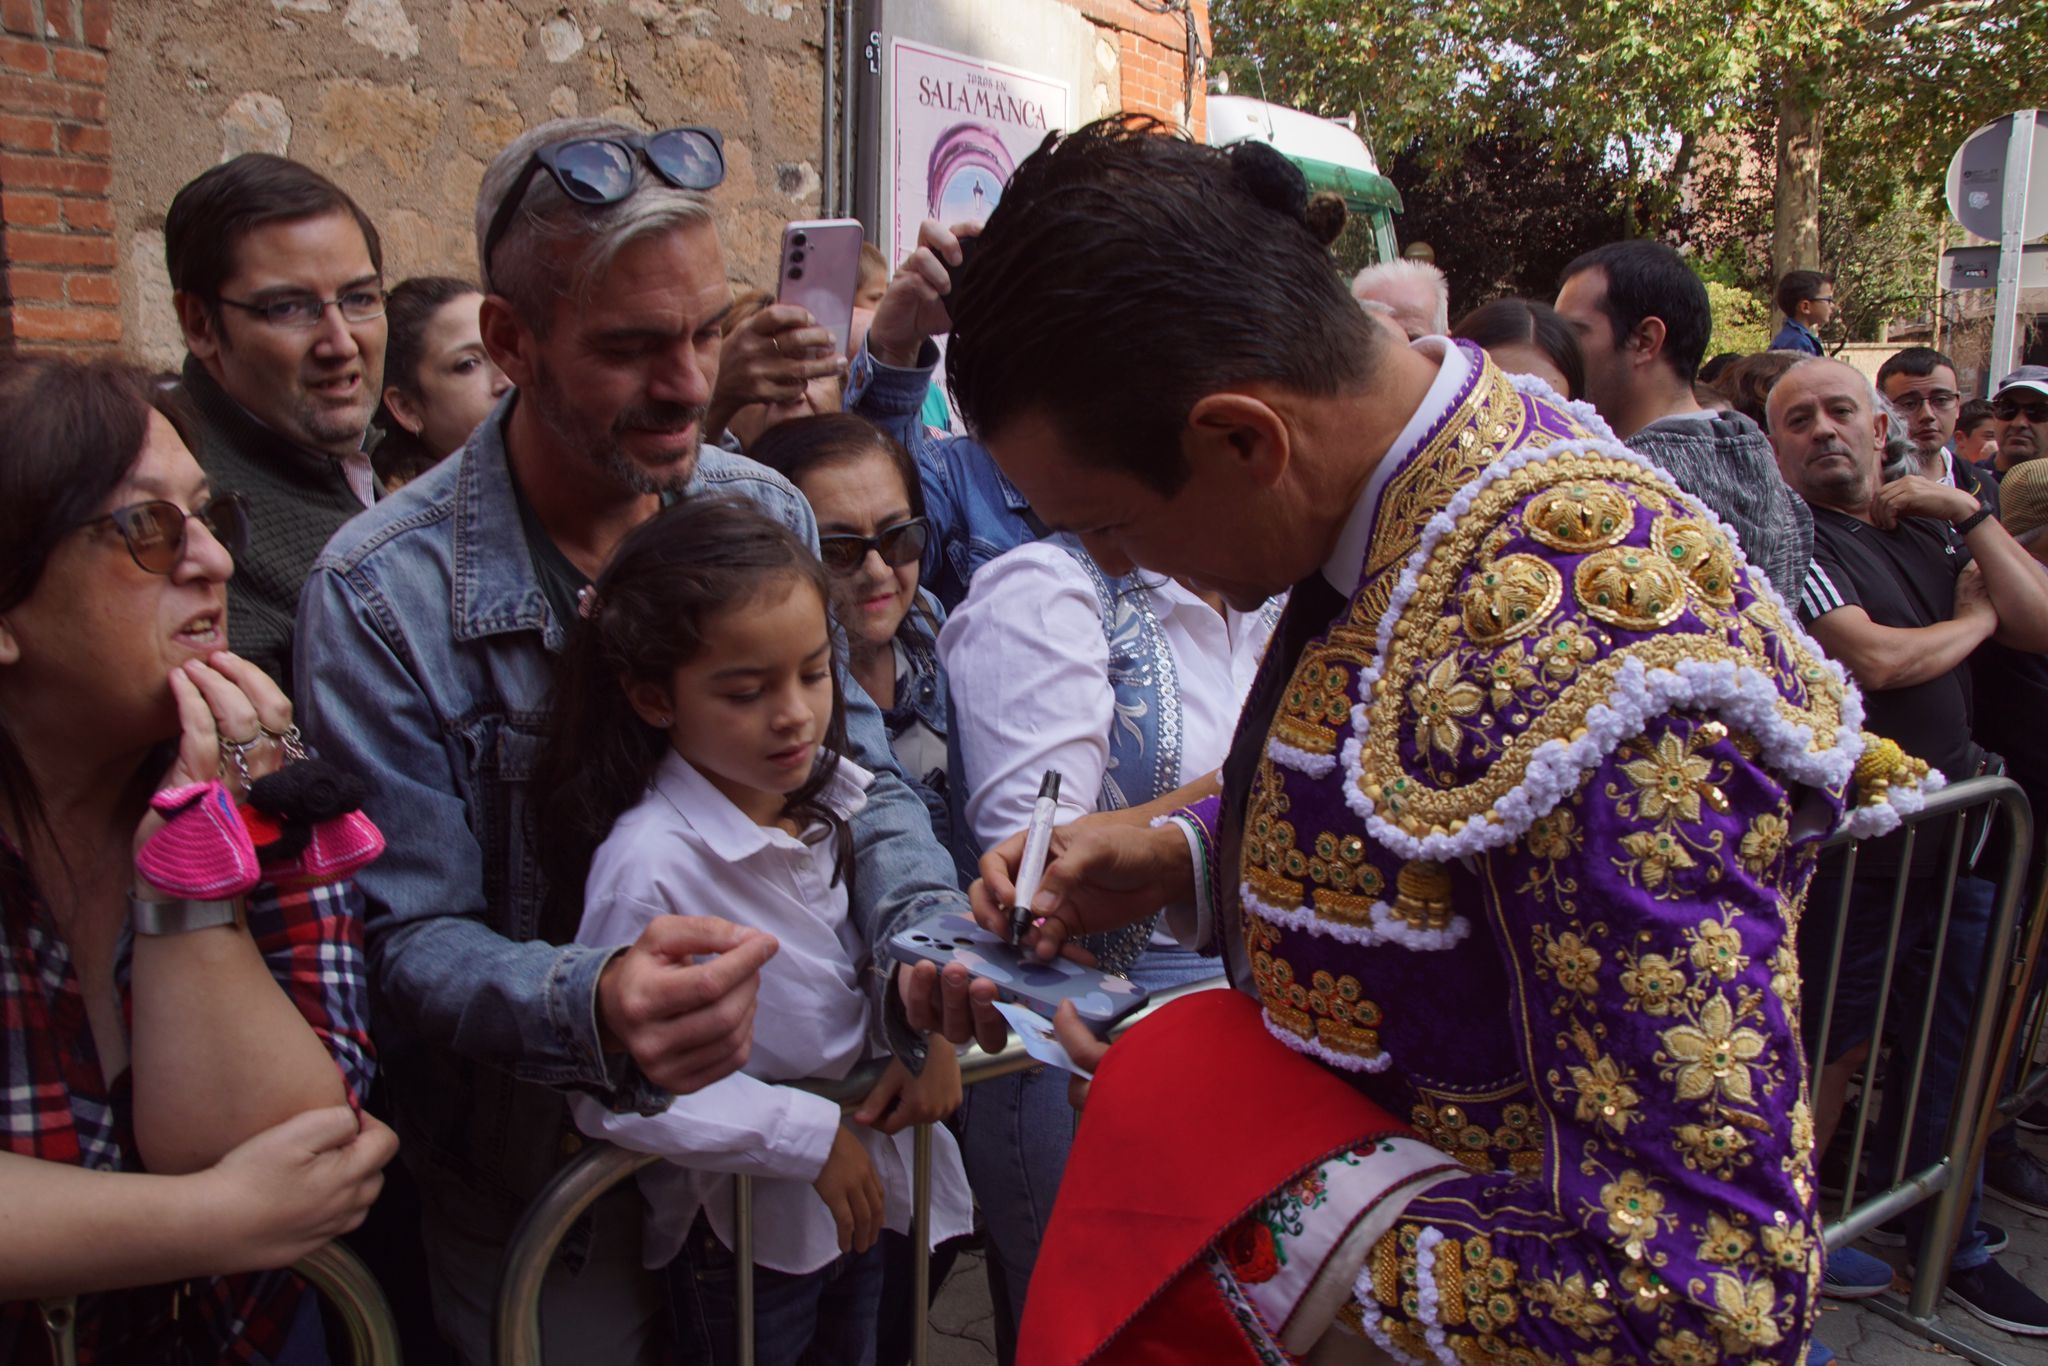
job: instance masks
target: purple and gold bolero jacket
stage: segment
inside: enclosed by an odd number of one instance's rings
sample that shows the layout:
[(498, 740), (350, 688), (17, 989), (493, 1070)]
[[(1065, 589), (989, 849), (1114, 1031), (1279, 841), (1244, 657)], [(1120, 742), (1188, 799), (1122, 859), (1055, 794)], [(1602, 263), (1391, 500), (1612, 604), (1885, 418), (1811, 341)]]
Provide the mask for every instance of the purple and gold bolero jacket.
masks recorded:
[[(1614, 439), (1595, 413), (1469, 352), (1473, 374), (1448, 414), (1382, 487), (1360, 583), (1347, 610), (1296, 659), (1248, 791), (1225, 791), (1221, 803), (1243, 803), (1241, 850), (1226, 878), (1212, 873), (1214, 944), (1281, 1041), (1324, 1062), (1469, 1170), (1416, 1196), (1367, 1257), (1340, 1320), (1401, 1359), (1571, 1364), (1803, 1359), (1822, 1258), (1794, 935), (1818, 843), (1839, 824), (1863, 744), (1860, 701), (1707, 508)], [(1217, 868), (1218, 800), (1177, 815)]]

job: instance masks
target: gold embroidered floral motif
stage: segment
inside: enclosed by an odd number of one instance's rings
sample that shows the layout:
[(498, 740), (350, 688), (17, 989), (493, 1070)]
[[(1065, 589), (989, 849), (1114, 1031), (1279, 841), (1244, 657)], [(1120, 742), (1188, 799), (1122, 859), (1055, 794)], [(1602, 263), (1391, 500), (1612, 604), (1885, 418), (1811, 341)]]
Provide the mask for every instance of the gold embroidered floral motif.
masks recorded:
[(1789, 838), (1789, 825), (1784, 817), (1764, 811), (1753, 818), (1739, 845), (1739, 858), (1744, 869), (1755, 876), (1761, 876), (1783, 851)]
[(1536, 652), (1544, 674), (1554, 680), (1561, 681), (1571, 678), (1580, 668), (1598, 657), (1600, 645), (1579, 621), (1565, 620), (1536, 643)]
[(1582, 553), (1617, 544), (1634, 525), (1634, 510), (1627, 495), (1611, 484), (1575, 481), (1546, 491), (1531, 500), (1522, 517), (1529, 534), (1545, 546), (1566, 552)]
[(1744, 1353), (1755, 1348), (1766, 1348), (1777, 1344), (1782, 1338), (1782, 1332), (1772, 1313), (1776, 1297), (1775, 1285), (1766, 1278), (1746, 1283), (1734, 1275), (1717, 1271), (1712, 1277), (1715, 1312), (1710, 1319), (1720, 1336), (1723, 1348), (1732, 1353)]
[(1534, 629), (1552, 614), (1562, 600), (1563, 576), (1547, 562), (1529, 554), (1514, 554), (1480, 566), (1472, 575), (1462, 597), (1462, 616), (1466, 633), (1474, 643), (1487, 647), (1500, 644)]
[(1719, 1212), (1709, 1211), (1707, 1233), (1699, 1244), (1698, 1255), (1703, 1261), (1730, 1266), (1738, 1265), (1747, 1258), (1754, 1244), (1752, 1235), (1732, 1223)]
[(1653, 631), (1674, 622), (1685, 608), (1683, 581), (1678, 572), (1649, 551), (1630, 547), (1616, 547), (1594, 553), (1581, 562), (1574, 574), (1574, 592), (1582, 608), (1603, 623), (1635, 631)]
[(1662, 1032), (1665, 1053), (1658, 1055), (1661, 1063), (1667, 1056), (1678, 1064), (1666, 1072), (1673, 1076), (1679, 1101), (1722, 1097), (1747, 1106), (1755, 1101), (1750, 1065), (1765, 1054), (1767, 1043), (1763, 1035), (1745, 1026), (1736, 1026), (1732, 1008), (1724, 996), (1710, 997), (1695, 1023), (1678, 1024)]
[(1622, 771), (1636, 787), (1642, 818), (1660, 822), (1668, 814), (1681, 821), (1697, 823), (1700, 819), (1702, 793), (1711, 786), (1711, 763), (1694, 752), (1676, 733), (1666, 733), (1644, 757), (1622, 764)]
[(1617, 1179), (1605, 1184), (1600, 1193), (1601, 1203), (1607, 1214), (1608, 1228), (1613, 1235), (1623, 1240), (1623, 1248), (1630, 1258), (1640, 1260), (1645, 1256), (1645, 1243), (1659, 1232), (1664, 1202), (1662, 1194), (1649, 1186), (1648, 1179), (1638, 1172), (1629, 1169)]
[(1633, 1007), (1649, 1015), (1663, 1016), (1671, 1013), (1685, 992), (1685, 978), (1664, 954), (1640, 954), (1621, 974), (1620, 981)]
[(1365, 1058), (1375, 1058), (1381, 1054), (1378, 1029), (1383, 1018), (1380, 1006), (1362, 997), (1362, 989), (1358, 979), (1348, 974), (1338, 977), (1319, 969), (1312, 976), (1306, 1003), (1315, 1020), (1315, 1035), (1324, 1045), (1341, 1052)]
[(1582, 843), (1582, 832), (1578, 829), (1575, 815), (1567, 808), (1559, 807), (1534, 821), (1523, 839), (1532, 857), (1552, 861), (1562, 860), (1574, 854)]
[(1538, 680), (1521, 646), (1515, 645), (1496, 654), (1486, 666), (1490, 702), (1496, 711), (1507, 709), (1519, 693), (1538, 686)]
[(1540, 949), (1554, 974), (1559, 985), (1566, 990), (1584, 995), (1592, 995), (1598, 989), (1598, 970), (1601, 960), (1599, 952), (1584, 942), (1579, 934), (1567, 931), (1552, 938), (1546, 927), (1538, 932)]
[(1479, 688), (1459, 676), (1455, 656), (1446, 656), (1437, 663), (1424, 680), (1412, 685), (1409, 699), (1416, 714), (1420, 736), (1431, 746), (1447, 756), (1457, 757), (1463, 733), (1460, 721), (1480, 711), (1484, 695)]
[(1597, 1340), (1610, 1337), (1614, 1310), (1606, 1301), (1605, 1293), (1596, 1294), (1589, 1286), (1584, 1273), (1574, 1272), (1565, 1277), (1525, 1282), (1530, 1300), (1547, 1306), (1551, 1320), (1570, 1329), (1583, 1338)]
[(1619, 842), (1632, 860), (1615, 859), (1614, 864), (1626, 874), (1641, 876), (1643, 886), (1652, 890), (1663, 888), (1673, 871), (1697, 867), (1697, 861), (1675, 836), (1661, 831), (1632, 832), (1621, 837)]
[(1475, 1171), (1493, 1170), (1500, 1164), (1495, 1154), (1505, 1154), (1506, 1167), (1517, 1172), (1531, 1172), (1541, 1167), (1541, 1127), (1532, 1107), (1519, 1101), (1502, 1106), (1499, 1124), (1490, 1131), (1473, 1119), (1462, 1105), (1453, 1102), (1438, 1105), (1425, 1098), (1411, 1108), (1411, 1121), (1431, 1145)]
[(1739, 932), (1730, 924), (1723, 921), (1703, 920), (1685, 934), (1690, 944), (1689, 957), (1694, 967), (1702, 971), (1710, 972), (1724, 981), (1731, 981), (1748, 966), (1748, 956), (1743, 953)]
[(1707, 1342), (1690, 1330), (1682, 1330), (1676, 1333), (1659, 1338), (1653, 1349), (1656, 1361), (1666, 1366), (1719, 1366), (1723, 1359), (1719, 1348)]
[(1675, 1131), (1679, 1148), (1684, 1155), (1687, 1166), (1699, 1170), (1718, 1173), (1736, 1164), (1749, 1145), (1748, 1140), (1732, 1125), (1707, 1126), (1696, 1124), (1684, 1124)]
[(1652, 548), (1685, 576), (1695, 592), (1710, 605), (1722, 608), (1733, 607), (1736, 570), (1733, 551), (1724, 537), (1696, 520), (1658, 517), (1652, 527)]
[(1567, 1070), (1578, 1096), (1575, 1117), (1580, 1123), (1603, 1124), (1618, 1134), (1623, 1134), (1630, 1123), (1640, 1121), (1640, 1096), (1621, 1076), (1618, 1064), (1608, 1055), (1594, 1057), (1588, 1066), (1568, 1065)]
[(1788, 1222), (1784, 1224), (1765, 1226), (1762, 1230), (1763, 1245), (1771, 1263), (1781, 1269), (1791, 1271), (1804, 1271), (1814, 1256), (1816, 1249), (1808, 1227), (1804, 1223)]

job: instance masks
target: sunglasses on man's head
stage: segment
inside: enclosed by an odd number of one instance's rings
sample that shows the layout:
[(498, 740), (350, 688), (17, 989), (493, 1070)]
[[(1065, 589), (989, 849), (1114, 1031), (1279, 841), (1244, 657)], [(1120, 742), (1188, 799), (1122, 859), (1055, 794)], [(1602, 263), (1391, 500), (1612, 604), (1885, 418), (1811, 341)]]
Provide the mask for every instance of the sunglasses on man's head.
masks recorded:
[(820, 556), (827, 568), (836, 573), (851, 573), (860, 567), (870, 551), (879, 554), (885, 565), (896, 567), (916, 561), (922, 556), (929, 537), (929, 524), (925, 518), (911, 518), (883, 529), (874, 537), (864, 537), (848, 534), (824, 535), (819, 538)]
[(110, 520), (121, 535), (135, 564), (150, 574), (169, 575), (185, 553), (188, 519), (197, 518), (232, 555), (239, 558), (246, 547), (249, 527), (248, 501), (236, 493), (223, 493), (189, 513), (174, 502), (155, 500), (122, 507), (82, 525), (90, 526)]
[(2010, 421), (2024, 414), (2026, 421), (2033, 424), (2048, 423), (2048, 398), (2040, 398), (2024, 404), (2017, 398), (2001, 397), (1993, 400), (1993, 414), (1999, 421)]
[(487, 276), (492, 252), (519, 207), (535, 174), (545, 168), (566, 197), (586, 206), (599, 207), (620, 202), (632, 193), (637, 158), (643, 159), (661, 178), (677, 188), (702, 191), (721, 184), (725, 171), (721, 133), (709, 127), (682, 126), (650, 134), (623, 134), (571, 139), (541, 147), (534, 152), (495, 213), (486, 233), (482, 259)]

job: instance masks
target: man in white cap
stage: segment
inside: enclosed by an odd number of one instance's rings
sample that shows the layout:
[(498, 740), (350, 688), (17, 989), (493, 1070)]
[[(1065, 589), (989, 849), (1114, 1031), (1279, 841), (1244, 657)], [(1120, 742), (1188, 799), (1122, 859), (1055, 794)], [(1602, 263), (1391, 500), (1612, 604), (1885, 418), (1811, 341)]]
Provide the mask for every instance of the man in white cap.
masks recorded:
[(2048, 454), (2048, 366), (2025, 365), (2011, 372), (2001, 380), (1992, 397), (1993, 415), (1997, 423), (1998, 469), (2002, 473), (2022, 463)]

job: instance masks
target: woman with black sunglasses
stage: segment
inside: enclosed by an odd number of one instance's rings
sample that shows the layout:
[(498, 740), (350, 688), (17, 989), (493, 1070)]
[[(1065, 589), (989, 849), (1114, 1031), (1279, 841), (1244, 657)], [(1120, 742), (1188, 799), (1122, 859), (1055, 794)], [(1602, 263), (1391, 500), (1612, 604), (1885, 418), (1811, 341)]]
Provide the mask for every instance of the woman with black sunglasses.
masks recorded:
[(896, 760), (930, 812), (936, 836), (949, 847), (945, 691), (936, 656), (936, 638), (945, 616), (937, 600), (920, 586), (921, 562), (930, 534), (915, 464), (902, 446), (865, 419), (840, 412), (787, 419), (760, 434), (748, 454), (791, 480), (811, 504), (819, 526), (820, 554), (834, 582), (833, 613), (848, 638), (849, 672), (882, 710)]
[(250, 786), (299, 753), (289, 702), (262, 670), (227, 652), (226, 587), (245, 525), (241, 500), (208, 484), (145, 375), (116, 363), (14, 358), (0, 369), (0, 709), (0, 1210), (0, 1360), (199, 1362), (325, 1362), (316, 1301), (282, 1268), (361, 1221), (396, 1145), (388, 1129), (353, 1109), (370, 1073), (357, 898), (345, 882), (318, 881), (306, 849), (292, 856), (304, 878), (290, 892), (260, 878), (242, 813)]

